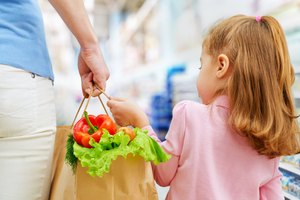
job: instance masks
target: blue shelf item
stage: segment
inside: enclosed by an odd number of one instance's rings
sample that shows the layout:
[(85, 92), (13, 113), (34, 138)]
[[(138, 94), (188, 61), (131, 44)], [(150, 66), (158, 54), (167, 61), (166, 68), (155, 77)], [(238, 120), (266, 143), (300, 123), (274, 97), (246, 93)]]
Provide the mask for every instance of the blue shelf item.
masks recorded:
[(175, 65), (169, 68), (167, 72), (166, 83), (166, 90), (167, 94), (170, 98), (171, 100), (173, 96), (173, 84), (171, 80), (173, 76), (177, 74), (184, 73), (186, 69), (186, 65), (184, 64), (177, 64), (179, 65)]
[(156, 94), (152, 96), (151, 101), (151, 108), (150, 121), (153, 128), (157, 131), (164, 131), (168, 130), (169, 126), (172, 116), (172, 102), (168, 96), (164, 94)]
[(150, 108), (151, 108), (150, 117), (150, 122), (153, 128), (156, 132), (160, 140), (165, 140), (165, 135), (167, 132), (169, 128), (172, 117), (173, 101), (172, 102), (173, 90), (173, 85), (171, 80), (174, 75), (176, 74), (185, 72), (186, 65), (182, 64), (178, 64), (180, 65), (175, 65), (169, 68), (167, 72), (166, 82), (166, 86), (165, 91), (155, 94), (151, 97)]

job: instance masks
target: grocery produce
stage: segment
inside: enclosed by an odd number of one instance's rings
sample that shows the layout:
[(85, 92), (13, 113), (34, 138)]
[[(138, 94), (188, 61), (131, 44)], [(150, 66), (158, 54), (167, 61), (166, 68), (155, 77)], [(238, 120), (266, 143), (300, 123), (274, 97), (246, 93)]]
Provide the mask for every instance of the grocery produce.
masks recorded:
[(135, 138), (136, 134), (135, 133), (131, 128), (127, 127), (120, 127), (118, 130), (118, 132), (122, 131), (123, 132), (130, 137), (130, 140), (133, 140)]
[[(116, 133), (112, 135), (105, 129), (103, 129), (99, 142), (97, 142), (92, 136), (89, 141), (91, 148), (87, 148), (76, 141), (72, 135), (69, 138), (67, 144), (66, 158), (66, 162), (71, 166), (74, 172), (75, 172), (77, 164), (80, 163), (82, 167), (87, 167), (87, 173), (93, 176), (98, 176), (102, 177), (104, 174), (109, 172), (111, 164), (119, 156), (126, 158), (130, 154), (142, 157), (146, 162), (151, 161), (156, 164), (169, 160), (171, 156), (165, 152), (162, 148), (154, 139), (149, 136), (147, 131), (137, 128), (132, 129), (128, 127), (121, 127)], [(85, 142), (80, 141), (85, 145)], [(100, 130), (98, 129), (96, 132)], [(133, 139), (133, 135), (135, 136)]]
[(85, 110), (84, 114), (84, 118), (83, 116), (75, 125), (73, 129), (73, 136), (76, 142), (80, 145), (87, 148), (91, 148), (92, 147), (89, 143), (90, 139), (92, 138), (96, 141), (94, 142), (99, 142), (101, 137), (103, 133), (103, 129), (105, 129), (110, 133), (108, 134), (114, 135), (116, 132), (116, 126), (112, 120), (108, 115), (103, 114), (97, 115), (99, 116), (89, 115)]

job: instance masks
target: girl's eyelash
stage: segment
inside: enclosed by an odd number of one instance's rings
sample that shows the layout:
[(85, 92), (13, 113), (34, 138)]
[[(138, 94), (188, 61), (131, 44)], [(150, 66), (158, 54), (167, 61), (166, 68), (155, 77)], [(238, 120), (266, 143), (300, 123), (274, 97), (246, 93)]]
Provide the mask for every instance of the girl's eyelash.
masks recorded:
[(197, 69), (201, 70), (202, 68), (202, 66), (201, 66)]

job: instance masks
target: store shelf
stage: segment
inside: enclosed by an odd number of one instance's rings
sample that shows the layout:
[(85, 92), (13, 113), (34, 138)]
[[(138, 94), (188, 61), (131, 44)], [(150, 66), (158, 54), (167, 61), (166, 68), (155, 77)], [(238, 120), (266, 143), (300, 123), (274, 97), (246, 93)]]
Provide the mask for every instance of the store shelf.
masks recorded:
[(285, 191), (283, 191), (284, 197), (290, 200), (298, 200), (300, 199), (292, 195)]
[(137, 79), (142, 79), (143, 77), (148, 76), (152, 74), (165, 74), (166, 70), (171, 66), (179, 64), (184, 63), (187, 65), (191, 64), (195, 65), (195, 67), (200, 63), (199, 58), (201, 54), (201, 46), (196, 46), (198, 47), (191, 48), (179, 53), (176, 55), (171, 57), (171, 58), (159, 60), (154, 62), (149, 63), (139, 66), (139, 68), (135, 68), (131, 69), (129, 73), (122, 77), (122, 80), (118, 80), (124, 84), (135, 82), (133, 81)]
[(300, 66), (294, 66), (294, 68), (295, 72), (294, 70), (295, 74), (298, 74), (299, 76), (300, 72)]
[(259, 8), (258, 13), (262, 13), (270, 15), (272, 15), (276, 14), (276, 15), (280, 14), (291, 7), (292, 6), (293, 6), (299, 1), (297, 0), (265, 0), (259, 2)]
[(300, 176), (300, 169), (297, 168), (292, 165), (287, 163), (282, 162), (279, 164), (279, 168), (280, 168), (293, 173), (299, 176)]
[(299, 20), (298, 20), (300, 15), (299, 10), (299, 5), (300, 1), (298, 0), (288, 0), (282, 1), (278, 0), (276, 1), (272, 4), (270, 4), (270, 1), (274, 2), (272, 1), (274, 0), (268, 0), (263, 3), (262, 2), (264, 8), (262, 13), (265, 13), (269, 15), (274, 16), (278, 19), (285, 30), (286, 31), (294, 29), (294, 28), (299, 26)]
[(262, 2), (261, 1), (261, 5), (262, 9), (258, 10), (262, 13), (265, 13), (271, 15), (279, 15), (285, 12), (290, 10), (292, 8), (297, 7), (300, 1), (298, 0), (287, 0), (283, 1), (277, 0), (275, 3), (274, 0), (266, 0)]
[(126, 27), (129, 29), (122, 34), (124, 43), (127, 43), (140, 28), (142, 26), (146, 19), (150, 14), (152, 10), (154, 10), (159, 1), (157, 0), (146, 0), (145, 2), (135, 15), (126, 21)]
[(300, 99), (300, 91), (297, 90), (293, 92), (293, 95), (295, 99)]

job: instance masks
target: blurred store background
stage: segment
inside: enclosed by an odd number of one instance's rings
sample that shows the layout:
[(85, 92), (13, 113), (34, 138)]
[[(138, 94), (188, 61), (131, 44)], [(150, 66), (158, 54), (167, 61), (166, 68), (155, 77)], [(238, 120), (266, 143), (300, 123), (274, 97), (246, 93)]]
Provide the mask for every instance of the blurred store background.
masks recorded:
[[(97, 34), (107, 64), (112, 75), (107, 83), (107, 91), (109, 95), (131, 99), (138, 102), (143, 109), (148, 113), (153, 127), (158, 131), (159, 135), (163, 140), (171, 118), (171, 111), (174, 104), (183, 99), (198, 101), (195, 83), (198, 70), (201, 47), (201, 41), (208, 28), (218, 20), (235, 14), (258, 15), (272, 15), (280, 21), (286, 33), (291, 56), (297, 75), (294, 87), (297, 108), (300, 114), (300, 0), (175, 0), (84, 0), (87, 9)], [(57, 106), (57, 121), (59, 125), (70, 124), (82, 98), (80, 81), (77, 69), (77, 55), (79, 46), (60, 18), (51, 6), (48, 1), (40, 0), (41, 7), (43, 12), (48, 45), (55, 75), (55, 82)], [(282, 167), (287, 181), (299, 186), (299, 197), (300, 193), (299, 177), (294, 174), (300, 174), (299, 169), (300, 161), (299, 157), (284, 159), (292, 166), (292, 170)], [(95, 98), (88, 110), (92, 113), (103, 112), (100, 104)], [(288, 195), (297, 196), (295, 191), (291, 191), (288, 185), (284, 185)], [(296, 173), (289, 172), (297, 169)]]

